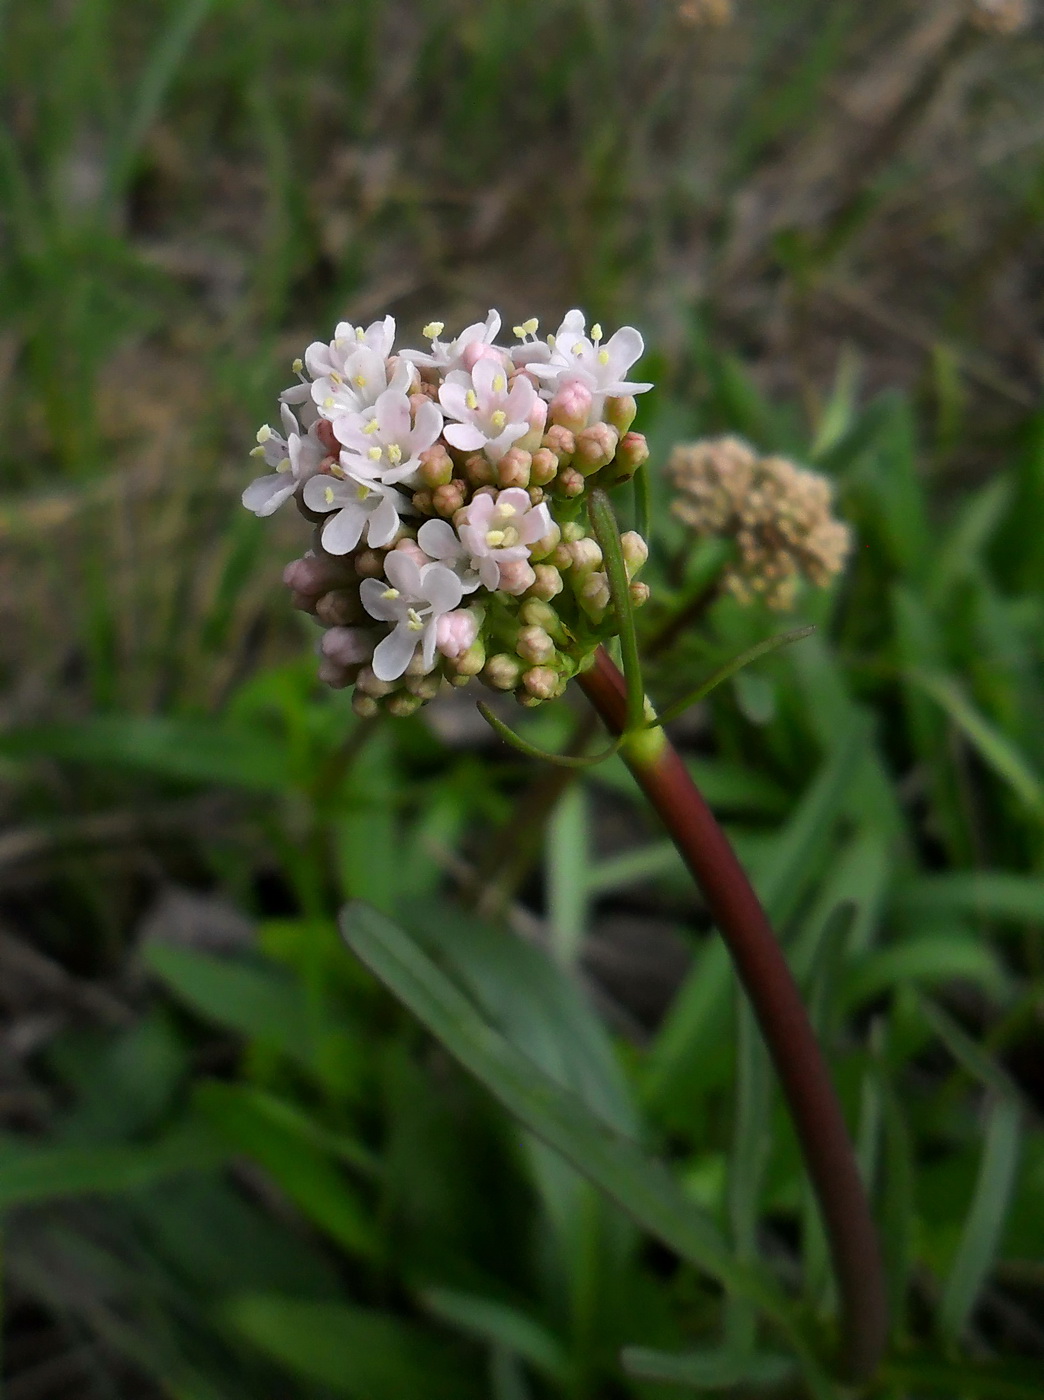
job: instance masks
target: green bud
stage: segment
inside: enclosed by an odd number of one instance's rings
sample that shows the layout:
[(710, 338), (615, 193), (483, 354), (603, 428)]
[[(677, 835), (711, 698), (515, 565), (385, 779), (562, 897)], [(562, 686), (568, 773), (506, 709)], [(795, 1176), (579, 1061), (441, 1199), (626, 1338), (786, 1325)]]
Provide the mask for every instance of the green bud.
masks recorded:
[(637, 413), (637, 404), (634, 396), (630, 395), (606, 397), (604, 408), (604, 415), (606, 420), (621, 436), (628, 431)]
[(551, 637), (543, 627), (534, 624), (521, 627), (516, 644), (516, 652), (523, 660), (538, 666), (544, 666), (554, 658), (556, 649)]
[(517, 658), (505, 653), (497, 653), (486, 662), (482, 675), (487, 684), (495, 689), (505, 691), (514, 689), (518, 685), (522, 671), (522, 664)]

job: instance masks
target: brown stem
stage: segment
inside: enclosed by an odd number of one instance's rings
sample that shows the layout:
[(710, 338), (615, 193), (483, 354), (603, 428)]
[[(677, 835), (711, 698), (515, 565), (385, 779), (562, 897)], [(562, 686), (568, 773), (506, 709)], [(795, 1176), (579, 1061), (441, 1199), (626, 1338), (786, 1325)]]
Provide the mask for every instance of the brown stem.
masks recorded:
[[(880, 1362), (887, 1336), (886, 1296), (878, 1240), (841, 1109), (796, 984), (762, 907), (725, 835), (662, 730), (652, 728), (625, 742), (620, 751), (643, 791), (657, 811), (706, 898), (712, 917), (726, 942), (766, 1040), (790, 1108), (827, 1232), (843, 1311), (843, 1365), (852, 1380), (868, 1379)], [(622, 675), (604, 650), (599, 650), (594, 667), (577, 678), (587, 697), (613, 735), (622, 733), (626, 712), (626, 686)]]

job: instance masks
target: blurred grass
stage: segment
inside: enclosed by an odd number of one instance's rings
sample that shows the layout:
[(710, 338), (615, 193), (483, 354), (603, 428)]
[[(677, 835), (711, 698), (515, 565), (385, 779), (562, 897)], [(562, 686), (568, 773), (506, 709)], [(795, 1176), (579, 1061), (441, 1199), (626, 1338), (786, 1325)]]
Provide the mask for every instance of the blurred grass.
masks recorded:
[[(743, 1251), (773, 1259), (804, 1291), (802, 1326), (825, 1349), (834, 1307), (793, 1144), (747, 1035), (735, 1105), (731, 974), (669, 852), (650, 834), (617, 762), (588, 774), (555, 814), (544, 865), (507, 921), (553, 948), (562, 972), (516, 941), (465, 925), (443, 897), (511, 808), (527, 766), (406, 722), (372, 734), (311, 680), (310, 630), (284, 606), (278, 571), (302, 545), (299, 521), (258, 522), (238, 506), (250, 440), (301, 347), (335, 319), (395, 313), (408, 337), (433, 315), (462, 324), (491, 305), (552, 324), (571, 304), (642, 327), (658, 392), (642, 415), (658, 456), (677, 438), (728, 429), (829, 471), (859, 541), (852, 567), (832, 598), (805, 598), (792, 621), (819, 630), (714, 692), (685, 749), (770, 903), (821, 1025), (880, 1209), (896, 1314), (895, 1351), (878, 1395), (1038, 1395), (1044, 1248), (1042, 1098), (1044, 676), (1044, 467), (1038, 327), (1044, 53), (1039, 27), (1007, 41), (971, 29), (964, 3), (739, 2), (731, 25), (695, 26), (668, 0), (357, 0), (341, 5), (265, 0), (0, 4), (0, 814), (0, 953), (8, 1027), (0, 1063), (11, 1394), (68, 1395), (39, 1368), (65, 1357), (76, 1394), (192, 1397), (489, 1394), (495, 1399), (670, 1394), (780, 1377), (779, 1335), (730, 1324), (758, 1349), (744, 1357), (718, 1348), (719, 1297), (695, 1271), (641, 1247), (634, 1227), (546, 1147), (515, 1129), (401, 1018), (335, 941), (330, 918), (342, 898), (363, 898), (405, 923), (509, 1045), (599, 1115), (672, 1160), (679, 1185)], [(667, 702), (780, 624), (722, 601), (650, 681)], [(664, 482), (656, 481), (657, 570), (649, 630), (699, 583), (701, 561), (669, 518)], [(630, 915), (652, 947), (643, 972), (605, 932)], [(533, 742), (564, 743), (570, 721), (563, 712), (532, 717)], [(577, 999), (572, 976), (581, 975), (617, 1039)], [(686, 979), (666, 930), (680, 931), (695, 960)], [(658, 1014), (640, 1009), (632, 983), (646, 975)]]

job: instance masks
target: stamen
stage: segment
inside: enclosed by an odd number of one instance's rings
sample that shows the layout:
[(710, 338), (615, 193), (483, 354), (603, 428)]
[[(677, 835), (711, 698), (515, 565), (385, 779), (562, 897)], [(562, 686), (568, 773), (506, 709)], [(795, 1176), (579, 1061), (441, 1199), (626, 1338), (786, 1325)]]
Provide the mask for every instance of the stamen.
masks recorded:
[(497, 505), (497, 511), (501, 519), (505, 520), (509, 519), (517, 513), (517, 508), (509, 503), (505, 503)]
[(413, 631), (421, 631), (424, 627), (424, 623), (416, 610), (412, 607), (407, 610), (407, 629)]
[(365, 337), (365, 333), (362, 327), (360, 326), (355, 328), (355, 338), (358, 342), (362, 342)]
[(444, 323), (440, 321), (432, 321), (422, 328), (422, 335), (426, 338), (434, 340), (441, 334), (444, 328)]
[(608, 351), (602, 348), (597, 355), (598, 361), (602, 366), (609, 364), (610, 360), (610, 356)]
[(539, 324), (538, 318), (533, 317), (522, 323), (522, 329), (525, 334), (535, 334), (538, 328)]
[(367, 454), (370, 460), (377, 461), (381, 459), (382, 453), (382, 449), (378, 446), (374, 446), (369, 449)]
[(370, 488), (362, 483), (357, 484), (357, 499), (361, 502), (368, 498), (371, 493)]
[(390, 462), (394, 465), (398, 465), (402, 459), (402, 451), (399, 445), (394, 443), (387, 446), (387, 454)]
[(326, 486), (324, 490), (324, 500), (327, 505), (331, 505), (334, 503), (335, 497), (333, 490), (330, 486)]
[(256, 440), (259, 445), (266, 443), (273, 437), (272, 430), (269, 425), (265, 424), (256, 432)]
[(279, 473), (285, 473), (291, 469), (291, 461), (289, 457), (285, 457), (277, 464), (276, 471)]
[(491, 421), (493, 426), (498, 429), (503, 429), (507, 421), (506, 414), (503, 410), (495, 410), (491, 416)]
[(581, 356), (584, 352), (582, 344), (578, 342), (573, 347), (572, 353), (577, 357)]
[(503, 393), (506, 387), (506, 380), (504, 375), (499, 373), (493, 377), (492, 388), (495, 393)]
[(359, 388), (364, 388), (367, 383), (366, 377), (360, 374), (354, 377), (352, 382)]
[(251, 449), (249, 455), (252, 457), (263, 458), (265, 455), (265, 451), (264, 447), (259, 445), (253, 449)]
[(508, 526), (501, 532), (503, 537), (502, 543), (504, 547), (511, 547), (515, 545), (519, 542), (519, 532), (517, 528), (513, 526)]
[(603, 332), (600, 323), (594, 323), (591, 328), (591, 338), (594, 343), (598, 343), (601, 340)]
[(302, 359), (299, 357), (293, 360), (291, 368), (295, 374), (299, 374), (303, 371), (304, 363)]
[(322, 407), (328, 410), (335, 406), (335, 399), (331, 396), (324, 399)]
[(547, 338), (547, 343), (549, 348), (554, 349), (556, 342), (556, 338), (553, 334), (549, 334)]
[(493, 529), (486, 532), (486, 543), (492, 547), (499, 547), (504, 543), (505, 533), (503, 530)]
[(394, 600), (400, 596), (399, 591), (393, 587), (390, 587), (382, 593), (381, 597), (386, 600)]
[(379, 425), (376, 416), (367, 422), (362, 429), (363, 434), (370, 435), (378, 431)]
[(339, 386), (343, 383), (343, 378), (337, 371), (331, 371), (329, 377), (332, 383)]
[(478, 408), (478, 400), (477, 395), (473, 389), (467, 391), (465, 398), (466, 405), (470, 410), (474, 410)]

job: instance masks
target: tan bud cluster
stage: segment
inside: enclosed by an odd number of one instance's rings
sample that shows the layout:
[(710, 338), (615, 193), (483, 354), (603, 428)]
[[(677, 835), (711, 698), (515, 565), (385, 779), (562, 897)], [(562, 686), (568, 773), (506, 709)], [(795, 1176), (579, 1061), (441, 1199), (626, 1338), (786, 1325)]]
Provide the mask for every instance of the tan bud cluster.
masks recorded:
[(732, 0), (679, 0), (676, 9), (677, 19), (687, 27), (697, 28), (701, 27), (716, 28), (727, 26), (733, 20), (734, 14)]
[(1033, 17), (1032, 5), (1029, 0), (972, 0), (971, 19), (974, 26), (986, 32), (1001, 35), (1009, 35), (1021, 32), (1029, 26)]
[(825, 586), (840, 572), (851, 545), (850, 530), (832, 515), (833, 487), (829, 479), (778, 456), (761, 457), (743, 440), (731, 436), (675, 446), (667, 467), (679, 494), (672, 503), (672, 512), (699, 534), (734, 539), (738, 556), (728, 567), (723, 582), (741, 602), (760, 597), (774, 608), (786, 608), (792, 603), (801, 577), (818, 586)]

